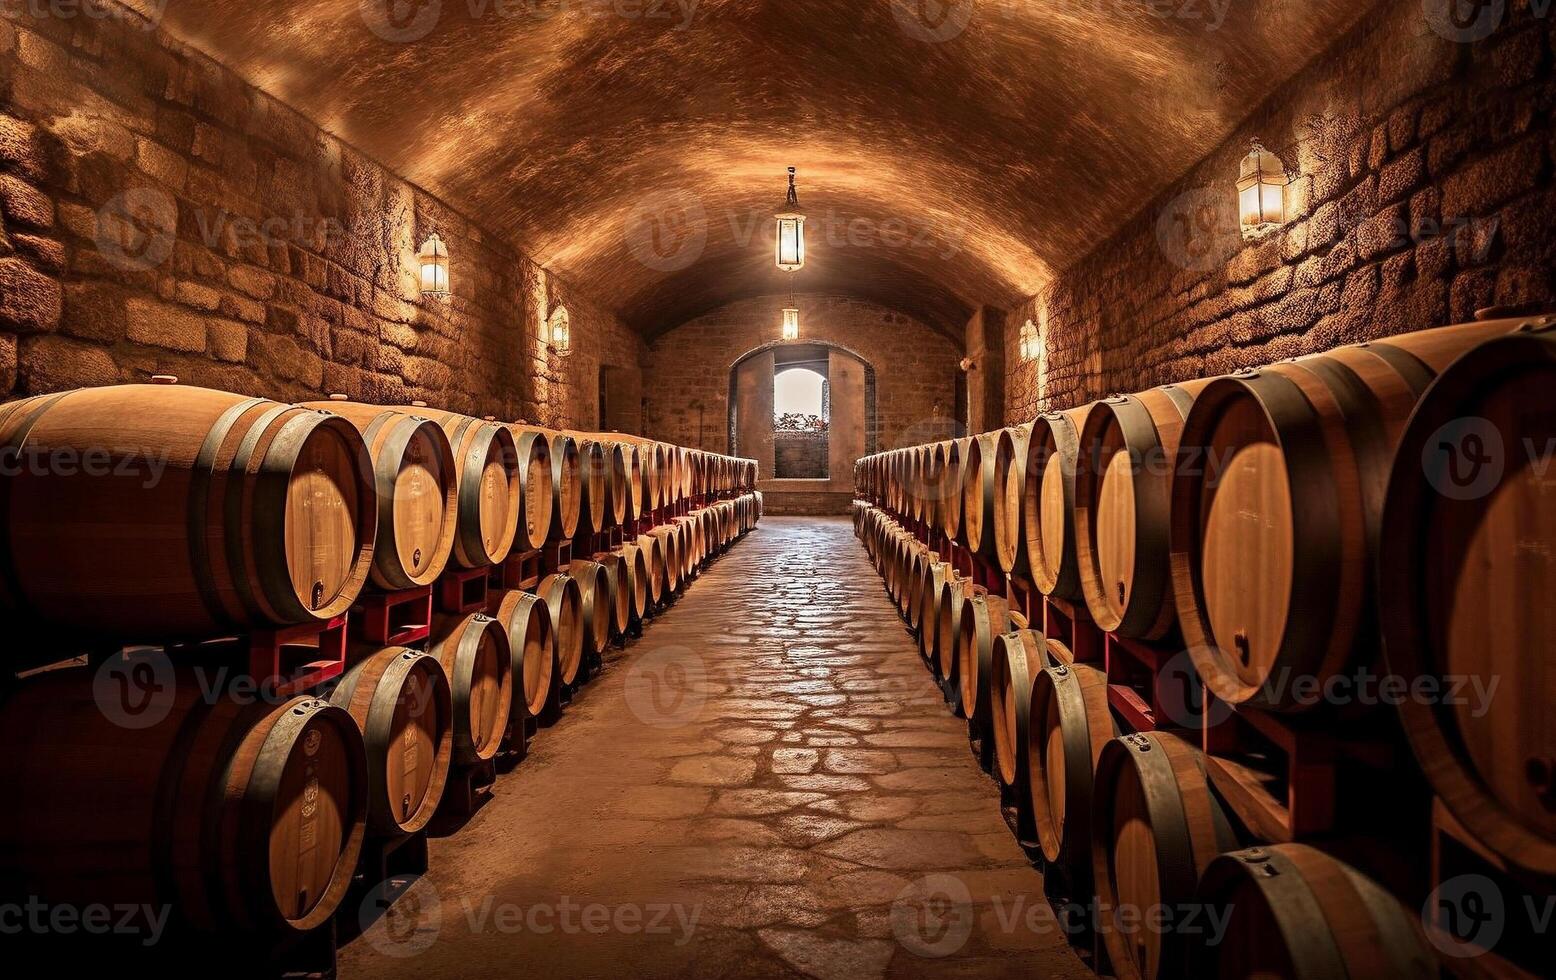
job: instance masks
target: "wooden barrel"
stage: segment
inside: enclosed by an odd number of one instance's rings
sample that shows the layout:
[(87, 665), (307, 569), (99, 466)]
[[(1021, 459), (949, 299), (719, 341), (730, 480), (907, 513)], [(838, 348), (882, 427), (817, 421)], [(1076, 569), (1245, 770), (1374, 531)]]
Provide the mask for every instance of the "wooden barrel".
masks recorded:
[(1376, 631), (1365, 617), (1372, 596), (1370, 568), (1392, 454), (1412, 408), (1435, 374), (1469, 346), (1511, 330), (1517, 320), (1437, 328), (1215, 379), (1201, 391), (1184, 425), (1182, 445), (1203, 448), (1206, 465), (1177, 467), (1171, 504), (1174, 589), (1184, 641), (1208, 687), (1224, 701), (1290, 712), (1311, 707), (1320, 699), (1299, 697), (1312, 677), (1321, 685), (1344, 667)]
[(571, 540), (578, 531), (585, 491), (582, 476), (582, 456), (577, 441), (564, 433), (548, 430), (547, 435), (551, 443), (553, 508), (549, 537), (555, 540)]
[(954, 566), (947, 562), (932, 560), (926, 564), (920, 582), (917, 602), (920, 610), (920, 623), (917, 640), (921, 657), (928, 666), (935, 660), (940, 637), (939, 618), (941, 606), (940, 600), (946, 582), (956, 577)]
[(559, 673), (555, 638), (549, 607), (540, 596), (518, 590), (508, 590), (494, 595), (491, 607), (493, 617), (507, 634), (513, 674), (518, 684), (510, 716), (509, 742), (522, 737), (513, 730), (530, 718), (539, 718), (556, 699)]
[(521, 528), (516, 546), (526, 551), (539, 549), (544, 545), (549, 535), (554, 507), (553, 494), (553, 469), (549, 438), (544, 431), (533, 428), (509, 425), (514, 436), (519, 465), (522, 505)]
[(1445, 369), (1422, 398), (1402, 436), (1387, 487), (1379, 565), (1381, 618), (1390, 674), (1435, 682), (1439, 692), (1484, 690), (1453, 699), (1403, 698), (1400, 717), (1415, 754), (1438, 796), (1466, 828), (1525, 877), (1556, 881), (1556, 726), (1551, 708), (1556, 672), (1556, 612), (1545, 598), (1556, 591), (1556, 486), (1547, 470), (1556, 441), (1556, 413), (1551, 410), (1556, 368), (1556, 318), (1544, 317), (1511, 335), (1479, 345)]
[(969, 441), (963, 463), (962, 476), (962, 542), (972, 551), (990, 560), (995, 560), (994, 531), (995, 487), (995, 465), (1000, 431), (978, 434)]
[[(208, 678), (177, 672), (153, 692), (161, 719), (143, 711), (128, 728), (123, 717), (93, 694), (99, 671), (71, 668), (38, 674), (19, 684), (0, 708), (0, 739), (14, 750), (0, 754), (0, 778), (19, 791), (0, 812), (0, 875), (12, 897), (28, 896), (55, 905), (168, 908), (196, 930), (285, 936), (313, 929), (331, 919), (350, 885), (365, 833), (368, 781), (362, 735), (347, 712), (320, 698), (297, 697), (278, 705), (247, 698), (207, 697)], [(106, 668), (126, 680), (142, 667), (133, 660), (162, 654), (129, 654), (126, 662)], [(20, 749), (39, 745), (42, 732), (47, 752)], [(155, 675), (160, 660), (144, 664)]]
[(610, 589), (609, 574), (605, 566), (593, 560), (575, 559), (568, 565), (568, 572), (579, 585), (585, 651), (597, 655), (602, 654), (609, 644), (614, 618), (614, 608)]
[(563, 434), (574, 440), (579, 458), (579, 504), (580, 516), (575, 532), (586, 535), (597, 534), (611, 525), (612, 511), (609, 488), (610, 475), (604, 446), (587, 434), (569, 431)]
[(904, 577), (901, 567), (908, 543), (900, 527), (891, 529), (884, 544), (885, 558), (884, 557), (885, 569), (884, 582), (888, 594), (899, 607), (900, 613), (899, 587)]
[(681, 584), (681, 556), (675, 528), (670, 525), (660, 525), (650, 530), (650, 535), (658, 540), (663, 561), (661, 566), (664, 579), (664, 595), (669, 596), (678, 592)]
[(534, 591), (545, 600), (549, 610), (556, 642), (559, 681), (562, 685), (571, 686), (579, 683), (586, 637), (586, 629), (583, 619), (582, 594), (578, 581), (566, 573), (552, 573), (541, 580)]
[(631, 624), (633, 612), (633, 600), (626, 561), (620, 553), (612, 551), (603, 551), (592, 554), (590, 559), (604, 567), (610, 607), (609, 622), (609, 632), (611, 639), (625, 635)]
[(393, 590), (417, 587), (434, 581), (446, 567), (457, 526), (457, 486), (452, 450), (443, 429), (433, 421), (398, 410), (348, 401), (334, 394), (328, 401), (305, 403), (302, 407), (333, 412), (351, 422), (363, 436), (373, 463), (379, 518), (370, 580), (380, 588)]
[(942, 587), (937, 614), (937, 637), (930, 663), (932, 673), (945, 687), (948, 697), (953, 697), (952, 710), (960, 716), (962, 710), (959, 689), (959, 671), (961, 622), (967, 598), (972, 588), (972, 579), (948, 578)]
[(937, 466), (940, 471), (940, 529), (946, 537), (956, 540), (962, 532), (962, 459), (966, 451), (967, 439), (954, 439), (940, 444), (937, 451), (938, 455)]
[(330, 702), (348, 712), (361, 730), (366, 752), (368, 830), (379, 838), (414, 833), (428, 825), (441, 799), (451, 760), (453, 730), (451, 692), (446, 673), (438, 658), (402, 647), (372, 648), (360, 647), (354, 652), (355, 666), (345, 673), (330, 695)]
[(683, 580), (691, 580), (700, 566), (695, 531), (695, 519), (688, 516), (680, 516), (672, 522), (676, 532), (681, 558), (681, 575)]
[(1081, 425), (1089, 411), (1090, 405), (1061, 412), (1044, 413), (1035, 420), (1028, 441), (1022, 523), (1028, 567), (1034, 584), (1044, 594), (1072, 600), (1081, 599), (1080, 582), (1075, 548), (1076, 536), (1074, 525), (1075, 484)]
[(428, 651), (440, 661), (448, 677), (453, 705), (453, 763), (468, 766), (493, 758), (498, 751), (506, 734), (513, 698), (512, 654), (508, 642), (508, 634), (496, 619), (481, 613), (465, 614), (434, 614), (431, 626)]
[(704, 564), (710, 562), (721, 550), (718, 538), (716, 512), (713, 507), (706, 507), (699, 513), (702, 523), (701, 532), (704, 550)]
[(643, 481), (643, 514), (659, 509), (663, 504), (662, 453), (658, 444), (650, 440), (643, 440), (638, 443)]
[(904, 450), (906, 458), (905, 473), (905, 489), (907, 497), (907, 505), (905, 513), (914, 521), (923, 521), (926, 515), (925, 506), (928, 497), (924, 467), (924, 456), (921, 447), (915, 446)]
[(685, 447), (673, 446), (671, 450), (673, 456), (676, 478), (677, 500), (685, 500), (690, 496), (692, 479), (691, 462), (691, 451)]
[(636, 521), (645, 511), (645, 477), (641, 447), (630, 443), (623, 443), (623, 451), (626, 463), (626, 521)]
[(649, 533), (645, 533), (638, 536), (636, 543), (644, 558), (648, 593), (651, 604), (656, 605), (665, 599), (666, 593), (666, 574), (663, 542), (661, 538)]
[(1091, 827), (1096, 763), (1105, 745), (1120, 733), (1109, 708), (1106, 672), (1084, 664), (1055, 663), (1035, 675), (1029, 708), (1028, 781), (1033, 824), (1045, 861), (1067, 869), (1075, 894), (1091, 895)]
[(1033, 427), (1030, 423), (1001, 430), (996, 443), (994, 478), (995, 502), (993, 513), (993, 533), (995, 558), (1001, 569), (1007, 573), (1024, 574), (1028, 568), (1023, 521), (1025, 510), (1025, 471), (1029, 442)]
[(330, 618), (348, 610), (368, 578), (378, 526), (373, 464), (357, 428), (336, 415), (197, 387), (154, 384), (101, 387), (37, 396), (0, 406), (0, 453), (14, 472), (0, 481), (5, 548), (0, 549), (0, 607), (21, 618), (118, 640), (198, 639)]
[(921, 486), (920, 492), (924, 499), (922, 517), (925, 523), (931, 527), (937, 527), (943, 522), (944, 498), (946, 490), (944, 482), (944, 454), (937, 443), (919, 447), (915, 450), (920, 459)]
[(927, 548), (915, 538), (905, 533), (900, 551), (901, 559), (898, 587), (898, 599), (899, 611), (911, 629), (914, 625), (913, 618), (917, 610), (916, 601), (918, 591), (917, 587), (921, 581)]
[(630, 495), (629, 472), (629, 446), (617, 441), (601, 440), (602, 450), (605, 454), (606, 486), (609, 503), (607, 514), (607, 526), (616, 527), (625, 524), (629, 518)]
[(1422, 941), (1419, 913), (1413, 914), (1379, 885), (1350, 866), (1308, 845), (1281, 844), (1231, 851), (1212, 860), (1199, 884), (1198, 905), (1209, 915), (1225, 923), (1223, 933), (1212, 936), (1209, 929), (1196, 936), (1190, 951), (1190, 977), (1258, 977), (1273, 980), (1328, 980), (1332, 978), (1405, 978), (1431, 980), (1441, 975), (1437, 961)]
[(1186, 384), (1162, 386), (1139, 394), (1107, 398), (1092, 404), (1082, 427), (1075, 479), (1074, 538), (1082, 595), (1095, 622), (1105, 631), (1147, 640), (1161, 639), (1174, 628), (1176, 617), (1171, 578), (1169, 536), (1169, 503), (1182, 426), (1197, 393), (1210, 382), (1197, 381)]
[(1114, 974), (1122, 980), (1145, 980), (1187, 977), (1187, 938), (1182, 931), (1146, 927), (1151, 910), (1161, 905), (1177, 911), (1194, 900), (1198, 879), (1215, 856), (1238, 845), (1221, 805), (1209, 788), (1200, 752), (1177, 735), (1155, 732), (1122, 736), (1109, 742), (1100, 753), (1094, 782), (1093, 843), (1093, 882), (1103, 918), (1100, 928)]
[(993, 726), (993, 710), (991, 690), (993, 646), (996, 638), (1012, 627), (1007, 601), (980, 588), (967, 597), (962, 609), (957, 647), (957, 681), (962, 703), (962, 715), (966, 718), (970, 736), (983, 740), (992, 750)]
[(465, 569), (485, 567), (503, 561), (513, 547), (523, 504), (518, 452), (512, 431), (499, 423), (417, 405), (413, 412), (435, 420), (444, 430), (454, 451), (459, 499), (457, 529), (453, 552), (454, 562)]
[(1031, 696), (1036, 676), (1051, 665), (1066, 663), (1073, 659), (1067, 647), (1056, 639), (1049, 639), (1040, 630), (1016, 629), (996, 637), (991, 654), (992, 671), (990, 688), (996, 769), (996, 776), (1016, 801), (1018, 838), (1025, 843), (1037, 840), (1033, 809), (1031, 805)]
[(652, 600), (650, 578), (645, 549), (635, 541), (630, 541), (623, 544), (618, 552), (622, 560), (624, 579), (623, 591), (628, 597), (628, 607), (632, 624), (640, 622), (646, 614)]

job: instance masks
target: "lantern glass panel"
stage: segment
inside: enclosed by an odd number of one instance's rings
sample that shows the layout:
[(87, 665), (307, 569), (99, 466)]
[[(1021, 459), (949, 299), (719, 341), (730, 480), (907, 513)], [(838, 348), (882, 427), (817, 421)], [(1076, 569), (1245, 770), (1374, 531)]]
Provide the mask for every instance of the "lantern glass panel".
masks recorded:
[(800, 215), (786, 214), (777, 217), (777, 238), (776, 259), (778, 267), (786, 271), (796, 271), (804, 265), (805, 256), (804, 233), (803, 229), (804, 217)]
[(794, 340), (798, 338), (799, 330), (799, 311), (795, 308), (785, 308), (783, 313), (782, 340)]

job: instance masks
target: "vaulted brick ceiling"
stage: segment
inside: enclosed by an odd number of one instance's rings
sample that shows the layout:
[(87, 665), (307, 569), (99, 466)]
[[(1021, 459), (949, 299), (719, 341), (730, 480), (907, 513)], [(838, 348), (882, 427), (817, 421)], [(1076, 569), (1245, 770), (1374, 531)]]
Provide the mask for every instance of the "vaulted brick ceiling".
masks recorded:
[(165, 27), (514, 242), (650, 335), (736, 298), (790, 287), (773, 265), (770, 215), (782, 197), (785, 166), (798, 166), (810, 248), (799, 291), (837, 290), (877, 299), (956, 333), (972, 306), (1010, 304), (1033, 294), (1052, 270), (1078, 258), (1225, 135), (1262, 97), (1325, 46), (1366, 7), (1353, 0), (963, 0), (947, 9), (936, 0), (217, 0), (179, 0), (166, 4)]

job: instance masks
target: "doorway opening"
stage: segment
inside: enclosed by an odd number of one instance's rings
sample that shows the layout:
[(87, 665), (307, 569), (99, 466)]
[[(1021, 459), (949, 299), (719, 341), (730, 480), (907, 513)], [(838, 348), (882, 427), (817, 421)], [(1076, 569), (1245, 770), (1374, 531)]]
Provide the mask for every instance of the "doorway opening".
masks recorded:
[(774, 475), (780, 479), (827, 479), (829, 475), (830, 388), (827, 375), (828, 363), (823, 360), (790, 362), (776, 366), (773, 383)]

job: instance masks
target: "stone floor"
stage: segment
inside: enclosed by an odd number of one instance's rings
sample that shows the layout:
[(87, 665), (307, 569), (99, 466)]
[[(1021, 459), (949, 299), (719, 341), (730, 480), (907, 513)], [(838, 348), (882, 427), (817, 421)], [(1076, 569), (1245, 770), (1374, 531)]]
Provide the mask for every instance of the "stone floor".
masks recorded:
[[(612, 659), (556, 726), (540, 734), (527, 761), (499, 781), (496, 794), (457, 834), (432, 842), (430, 870), (341, 952), (342, 977), (705, 977), (870, 980), (885, 977), (1064, 977), (1090, 975), (1067, 944), (1042, 898), (1042, 885), (998, 813), (996, 786), (975, 766), (960, 721), (948, 713), (846, 519), (771, 518), (703, 573), (676, 604)], [(366, 922), (382, 904), (371, 899), (361, 907)]]

